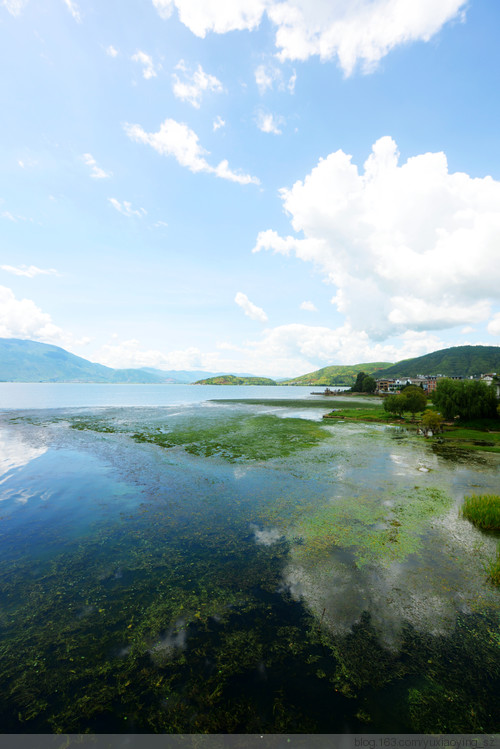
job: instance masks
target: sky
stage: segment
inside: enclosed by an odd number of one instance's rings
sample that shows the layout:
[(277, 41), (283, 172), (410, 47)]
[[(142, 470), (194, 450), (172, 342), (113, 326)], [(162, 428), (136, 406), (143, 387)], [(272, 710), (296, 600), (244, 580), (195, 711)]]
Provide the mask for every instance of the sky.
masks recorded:
[(55, 344), (92, 361), (115, 367), (152, 367), (292, 377), (329, 365), (400, 360), (456, 345), (500, 345), (500, 4), (493, 0), (104, 0), (0, 0), (0, 138), (0, 335)]

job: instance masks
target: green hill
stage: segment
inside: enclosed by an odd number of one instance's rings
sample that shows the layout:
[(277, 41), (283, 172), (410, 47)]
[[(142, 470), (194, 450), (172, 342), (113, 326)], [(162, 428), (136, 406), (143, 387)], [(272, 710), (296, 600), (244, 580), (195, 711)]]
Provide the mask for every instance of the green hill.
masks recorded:
[(0, 342), (0, 381), (9, 382), (64, 382), (158, 384), (167, 382), (166, 378), (137, 369), (115, 369), (91, 362), (81, 357), (76, 356), (57, 346), (26, 340), (2, 338)]
[(401, 361), (385, 369), (382, 376), (393, 377), (400, 377), (405, 376), (414, 377), (420, 374), (425, 375), (463, 376), (467, 377), (494, 372), (500, 373), (500, 346), (481, 346), (461, 346), (444, 349), (416, 358)]
[(201, 380), (194, 383), (196, 385), (276, 385), (276, 382), (270, 378), (250, 376), (246, 377), (230, 375), (221, 375)]
[(370, 374), (384, 370), (384, 375), (387, 367), (391, 367), (393, 363), (383, 362), (374, 362), (346, 366), (336, 365), (325, 367), (314, 372), (281, 382), (280, 384), (289, 385), (322, 386), (352, 386), (356, 379), (358, 372), (363, 371)]

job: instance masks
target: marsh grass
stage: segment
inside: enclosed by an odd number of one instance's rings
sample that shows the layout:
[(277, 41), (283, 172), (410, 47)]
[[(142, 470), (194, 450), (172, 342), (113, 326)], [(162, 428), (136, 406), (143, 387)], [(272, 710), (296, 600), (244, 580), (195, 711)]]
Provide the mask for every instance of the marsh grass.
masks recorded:
[(496, 559), (491, 562), (488, 568), (489, 575), (494, 585), (500, 586), (500, 542), (497, 547)]
[(361, 407), (344, 407), (326, 414), (323, 418), (328, 419), (345, 419), (355, 421), (382, 423), (388, 424), (393, 423), (410, 423), (409, 419), (399, 418), (396, 419), (393, 415), (386, 413), (377, 403), (373, 406), (368, 404)]
[(466, 496), (461, 511), (462, 516), (470, 521), (483, 530), (500, 530), (500, 495), (476, 495)]

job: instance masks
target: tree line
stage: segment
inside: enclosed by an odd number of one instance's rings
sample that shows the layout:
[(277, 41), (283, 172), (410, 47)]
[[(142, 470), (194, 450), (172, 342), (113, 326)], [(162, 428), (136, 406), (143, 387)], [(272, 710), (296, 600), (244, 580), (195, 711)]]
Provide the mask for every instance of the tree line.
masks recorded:
[[(494, 387), (483, 382), (474, 380), (453, 380), (444, 378), (438, 382), (436, 389), (432, 395), (433, 406), (438, 410), (441, 417), (448, 420), (458, 418), (463, 421), (468, 421), (484, 418), (493, 418), (498, 415), (498, 404)], [(400, 394), (386, 396), (383, 406), (386, 412), (400, 416), (409, 411), (414, 419), (416, 414), (425, 410), (427, 403), (427, 397), (425, 393), (420, 387), (410, 385), (403, 388)], [(438, 426), (438, 420), (430, 417), (434, 412), (426, 412), (425, 416), (434, 423), (428, 426), (434, 429)]]

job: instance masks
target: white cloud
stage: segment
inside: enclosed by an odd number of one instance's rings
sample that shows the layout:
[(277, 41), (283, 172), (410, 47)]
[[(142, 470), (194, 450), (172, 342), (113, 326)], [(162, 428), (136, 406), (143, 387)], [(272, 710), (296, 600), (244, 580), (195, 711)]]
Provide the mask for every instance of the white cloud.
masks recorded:
[(435, 335), (426, 333), (409, 331), (390, 343), (373, 343), (365, 332), (354, 331), (348, 324), (334, 329), (326, 326), (309, 326), (294, 323), (264, 330), (258, 339), (247, 341), (238, 345), (220, 344), (217, 358), (213, 355), (203, 357), (205, 367), (215, 371), (250, 371), (276, 377), (298, 375), (313, 371), (321, 367), (334, 363), (347, 365), (362, 362), (386, 361), (393, 362), (422, 355), (445, 347), (447, 345)]
[(242, 292), (238, 292), (235, 297), (234, 301), (242, 308), (246, 316), (254, 320), (262, 322), (265, 322), (269, 319), (263, 309), (258, 307), (250, 301), (246, 295)]
[(283, 117), (274, 115), (270, 113), (266, 113), (262, 111), (258, 111), (256, 120), (257, 126), (262, 132), (279, 135), (283, 133), (280, 127), (285, 121)]
[(161, 125), (159, 131), (155, 133), (146, 133), (140, 125), (125, 124), (124, 128), (127, 135), (133, 140), (144, 143), (149, 145), (162, 155), (174, 157), (180, 165), (195, 173), (200, 172), (212, 173), (219, 177), (242, 184), (261, 184), (256, 177), (230, 170), (226, 160), (221, 161), (215, 168), (206, 161), (205, 156), (208, 152), (200, 146), (197, 134), (185, 124), (167, 118)]
[(118, 51), (113, 45), (109, 45), (106, 49), (106, 54), (114, 58), (114, 57), (118, 56), (119, 52)]
[(111, 172), (107, 172), (98, 166), (96, 161), (90, 153), (82, 154), (82, 159), (86, 165), (91, 168), (91, 177), (97, 179), (101, 179), (108, 178), (113, 175)]
[(11, 221), (14, 222), (18, 221), (17, 220), (17, 218), (9, 211), (2, 211), (0, 214), (1, 217)]
[(81, 17), (80, 12), (76, 3), (72, 0), (63, 0), (63, 1), (74, 19), (79, 23), (81, 23)]
[(92, 360), (113, 367), (157, 367), (161, 369), (198, 369), (225, 372), (252, 372), (276, 377), (297, 375), (312, 371), (332, 363), (350, 364), (362, 362), (393, 361), (422, 355), (445, 347), (445, 343), (436, 336), (425, 333), (408, 332), (390, 344), (371, 343), (366, 333), (358, 334), (346, 325), (336, 329), (323, 326), (312, 326), (292, 324), (264, 330), (256, 340), (248, 340), (236, 345), (221, 341), (215, 351), (204, 352), (194, 347), (166, 352), (155, 349), (143, 348), (138, 340), (116, 341), (103, 347), (92, 356)]
[(65, 337), (62, 330), (53, 323), (49, 314), (42, 312), (31, 299), (17, 299), (11, 289), (0, 285), (0, 337), (30, 339), (49, 343), (62, 341)]
[(141, 218), (148, 213), (144, 208), (140, 208), (137, 210), (132, 208), (131, 203), (127, 201), (123, 201), (121, 204), (117, 199), (113, 198), (108, 198), (108, 200), (117, 211), (128, 217), (136, 216)]
[(301, 303), (299, 308), (302, 310), (306, 311), (310, 311), (315, 312), (319, 310), (317, 308), (312, 301), (305, 301)]
[(11, 15), (15, 16), (19, 15), (22, 11), (27, 1), (28, 0), (3, 0), (2, 4)]
[(168, 18), (176, 7), (181, 22), (196, 35), (203, 38), (207, 32), (224, 33), (235, 30), (252, 30), (258, 27), (265, 12), (276, 29), (275, 43), (281, 60), (305, 60), (316, 54), (323, 60), (337, 59), (346, 75), (350, 75), (359, 62), (367, 73), (395, 47), (415, 41), (429, 41), (448, 21), (464, 17), (467, 0), (420, 0), (414, 3), (406, 0), (332, 0), (328, 3), (324, 0), (234, 0), (230, 3), (223, 3), (218, 0), (152, 0), (162, 18)]
[(60, 275), (57, 270), (53, 269), (41, 269), (37, 267), (32, 265), (30, 266), (22, 265), (18, 267), (7, 265), (2, 265), (0, 268), (6, 272), (10, 273), (14, 275), (27, 277), (32, 278), (38, 275), (53, 275), (58, 276)]
[[(30, 220), (25, 216), (19, 214), (15, 214), (8, 210), (2, 210), (0, 213), (0, 218), (2, 218), (10, 221), (16, 223), (19, 221), (32, 221), (31, 217)], [(5, 202), (1, 197), (0, 199), (0, 205)]]
[(272, 89), (275, 81), (278, 75), (281, 76), (279, 69), (266, 67), (265, 65), (259, 65), (255, 71), (255, 80), (260, 94), (263, 95), (268, 89)]
[(213, 123), (213, 130), (214, 132), (223, 127), (225, 127), (226, 123), (222, 118), (221, 116), (217, 116)]
[(295, 69), (286, 84), (282, 70), (274, 64), (261, 64), (256, 68), (254, 73), (255, 79), (260, 95), (264, 95), (267, 91), (275, 88), (279, 91), (287, 91), (292, 94), (294, 93), (296, 79), (297, 77)]
[(173, 92), (175, 96), (183, 101), (189, 101), (196, 109), (200, 107), (202, 95), (206, 92), (211, 92), (220, 93), (224, 91), (222, 84), (215, 76), (206, 73), (200, 64), (195, 72), (190, 75), (182, 59), (175, 68), (183, 74), (184, 80), (181, 80), (177, 74), (173, 74)]
[(143, 66), (143, 77), (146, 79), (150, 79), (157, 76), (157, 70), (154, 64), (151, 56), (144, 52), (139, 50), (131, 57), (132, 61), (137, 62)]
[(204, 38), (208, 30), (218, 33), (225, 33), (229, 31), (257, 28), (261, 20), (265, 8), (269, 4), (268, 0), (233, 0), (223, 3), (218, 0), (153, 0), (153, 4), (157, 9), (162, 18), (169, 18), (176, 6), (181, 22), (191, 30), (197, 36)]
[(488, 333), (494, 336), (500, 336), (500, 313), (496, 313), (491, 319), (487, 326)]
[(269, 249), (285, 255), (293, 253), (302, 260), (314, 263), (338, 289), (332, 301), (355, 331), (365, 331), (376, 341), (409, 329), (417, 331), (435, 330), (484, 321), (489, 317), (491, 301), (497, 298), (500, 285), (500, 265), (495, 261), (500, 241), (500, 183), (489, 177), (474, 179), (463, 173), (449, 173), (445, 155), (441, 153), (418, 155), (399, 166), (397, 147), (391, 137), (382, 137), (375, 144), (361, 174), (348, 155), (340, 150), (321, 160), (306, 178), (281, 191), (284, 206), (295, 232), (302, 233), (302, 237), (281, 237), (271, 229), (260, 233), (254, 251)]
[(114, 368), (129, 368), (152, 367), (162, 369), (204, 369), (202, 353), (193, 347), (184, 350), (172, 351), (167, 354), (156, 349), (142, 349), (139, 340), (132, 339), (104, 346), (92, 357), (98, 362)]

